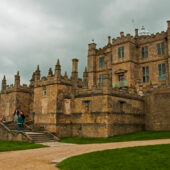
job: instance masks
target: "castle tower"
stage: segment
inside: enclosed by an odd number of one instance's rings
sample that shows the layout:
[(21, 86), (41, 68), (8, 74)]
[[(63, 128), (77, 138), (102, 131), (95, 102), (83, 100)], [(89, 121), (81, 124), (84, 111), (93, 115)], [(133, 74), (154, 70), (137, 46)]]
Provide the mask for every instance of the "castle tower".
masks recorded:
[(83, 82), (86, 88), (87, 86), (88, 88), (88, 76), (87, 67), (85, 67), (85, 70), (83, 74)]
[(167, 27), (168, 25), (167, 32), (168, 46), (168, 71), (169, 83), (170, 85), (170, 21), (167, 21)]
[(19, 70), (15, 76), (15, 80), (14, 85), (16, 88), (20, 87), (20, 79)]
[(4, 77), (2, 81), (2, 91), (3, 93), (6, 89), (6, 76), (4, 74)]
[(55, 76), (56, 80), (60, 80), (61, 76), (61, 67), (59, 59), (58, 58), (57, 63), (55, 67)]
[(96, 86), (96, 44), (94, 43), (90, 44), (89, 43), (88, 50), (88, 87), (91, 88), (94, 86)]

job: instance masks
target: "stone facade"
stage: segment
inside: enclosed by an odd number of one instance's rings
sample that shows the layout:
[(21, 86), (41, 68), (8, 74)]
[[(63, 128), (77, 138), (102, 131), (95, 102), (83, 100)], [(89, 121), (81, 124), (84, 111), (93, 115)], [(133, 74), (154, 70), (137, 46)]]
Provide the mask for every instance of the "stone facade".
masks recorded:
[(89, 44), (88, 55), (88, 67), (84, 70), (83, 79), (78, 78), (78, 59), (72, 59), (72, 74), (70, 78), (65, 74), (61, 76), (61, 67), (58, 59), (54, 72), (50, 67), (47, 77), (41, 77), (39, 65), (33, 74), (28, 88), (26, 85), (20, 85), (20, 80), (19, 71), (15, 77), (15, 84), (8, 86), (6, 83), (6, 76), (2, 81), (2, 90), (0, 96), (0, 117), (5, 116), (9, 122), (13, 117), (13, 113), (16, 108), (23, 111), (27, 116), (27, 120), (34, 119), (34, 126), (42, 127), (56, 134), (60, 137), (67, 137), (71, 136), (84, 137), (105, 137), (145, 130), (170, 130), (170, 41), (170, 21), (168, 21), (168, 31), (155, 34), (139, 36), (137, 28), (133, 37), (129, 34), (125, 35), (122, 31), (119, 38), (111, 40), (111, 37), (108, 37), (108, 43), (103, 49), (97, 49), (95, 43)]

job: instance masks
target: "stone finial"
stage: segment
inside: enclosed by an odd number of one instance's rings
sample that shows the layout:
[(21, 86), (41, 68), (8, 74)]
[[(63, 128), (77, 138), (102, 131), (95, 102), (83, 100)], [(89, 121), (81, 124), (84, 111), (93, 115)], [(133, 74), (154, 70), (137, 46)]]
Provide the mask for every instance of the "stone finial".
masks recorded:
[(57, 63), (56, 65), (60, 65), (60, 62), (58, 58)]
[(48, 76), (53, 76), (53, 73), (52, 68), (49, 68)]
[(61, 77), (61, 68), (59, 59), (58, 58), (57, 63), (55, 67), (55, 76), (58, 81)]
[(67, 72), (65, 72), (64, 77), (65, 80), (68, 80), (68, 77)]
[(20, 76), (19, 71), (17, 71), (17, 76)]
[(83, 77), (88, 77), (87, 67), (86, 66), (83, 74)]
[(6, 76), (4, 74), (3, 81), (6, 81)]

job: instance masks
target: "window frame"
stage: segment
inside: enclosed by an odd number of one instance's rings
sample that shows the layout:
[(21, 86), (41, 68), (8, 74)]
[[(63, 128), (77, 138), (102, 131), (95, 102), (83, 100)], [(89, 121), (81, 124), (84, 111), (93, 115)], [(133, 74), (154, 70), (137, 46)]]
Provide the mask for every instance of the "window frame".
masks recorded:
[(118, 50), (118, 58), (121, 59), (119, 58), (124, 58), (125, 57), (124, 53), (125, 54), (124, 50), (125, 52), (124, 47), (124, 46), (121, 47), (119, 47)]
[(163, 42), (159, 43), (157, 45), (157, 55), (164, 55), (165, 53), (165, 43)]
[(99, 67), (103, 67), (105, 64), (105, 56), (101, 56), (103, 57), (99, 57)]
[(148, 58), (148, 52), (149, 54), (148, 46), (144, 46), (143, 48), (142, 46), (142, 53), (141, 51), (142, 55), (143, 60), (144, 58)]
[(100, 74), (99, 77), (99, 87), (100, 89), (103, 85), (104, 81), (104, 74)]
[(165, 81), (166, 79), (166, 63), (160, 63), (162, 64), (158, 64), (158, 80), (161, 81)]
[(142, 67), (142, 77), (143, 83), (148, 83), (150, 81), (149, 70), (149, 66), (146, 66)]

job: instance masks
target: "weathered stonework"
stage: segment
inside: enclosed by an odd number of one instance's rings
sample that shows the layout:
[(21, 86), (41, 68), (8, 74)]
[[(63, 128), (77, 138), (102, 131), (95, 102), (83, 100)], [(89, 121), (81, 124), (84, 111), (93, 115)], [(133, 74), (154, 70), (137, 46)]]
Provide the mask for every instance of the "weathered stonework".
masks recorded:
[[(5, 116), (9, 122), (13, 119), (13, 111), (17, 108), (22, 111), (27, 115), (27, 119), (33, 120), (35, 127), (43, 128), (57, 134), (57, 136), (62, 137), (76, 136), (77, 137), (105, 137), (145, 130), (170, 130), (170, 41), (170, 21), (168, 21), (168, 31), (146, 36), (139, 36), (136, 28), (134, 37), (129, 34), (125, 35), (121, 31), (120, 37), (111, 41), (111, 37), (108, 37), (108, 43), (103, 49), (97, 49), (95, 43), (89, 44), (88, 55), (88, 67), (84, 70), (83, 79), (78, 78), (78, 59), (72, 59), (72, 73), (70, 78), (65, 74), (61, 76), (61, 67), (58, 59), (54, 72), (50, 67), (47, 77), (41, 77), (39, 65), (33, 74), (28, 88), (26, 85), (21, 86), (19, 72), (15, 76), (15, 84), (7, 87), (6, 80), (6, 76), (2, 81), (2, 90), (0, 96), (0, 117)], [(148, 67), (147, 77), (144, 78), (143, 67)], [(162, 44), (162, 53), (158, 55), (158, 44)], [(143, 48), (147, 46), (147, 56), (143, 58)], [(160, 72), (159, 67), (160, 63), (165, 66), (164, 71)]]

